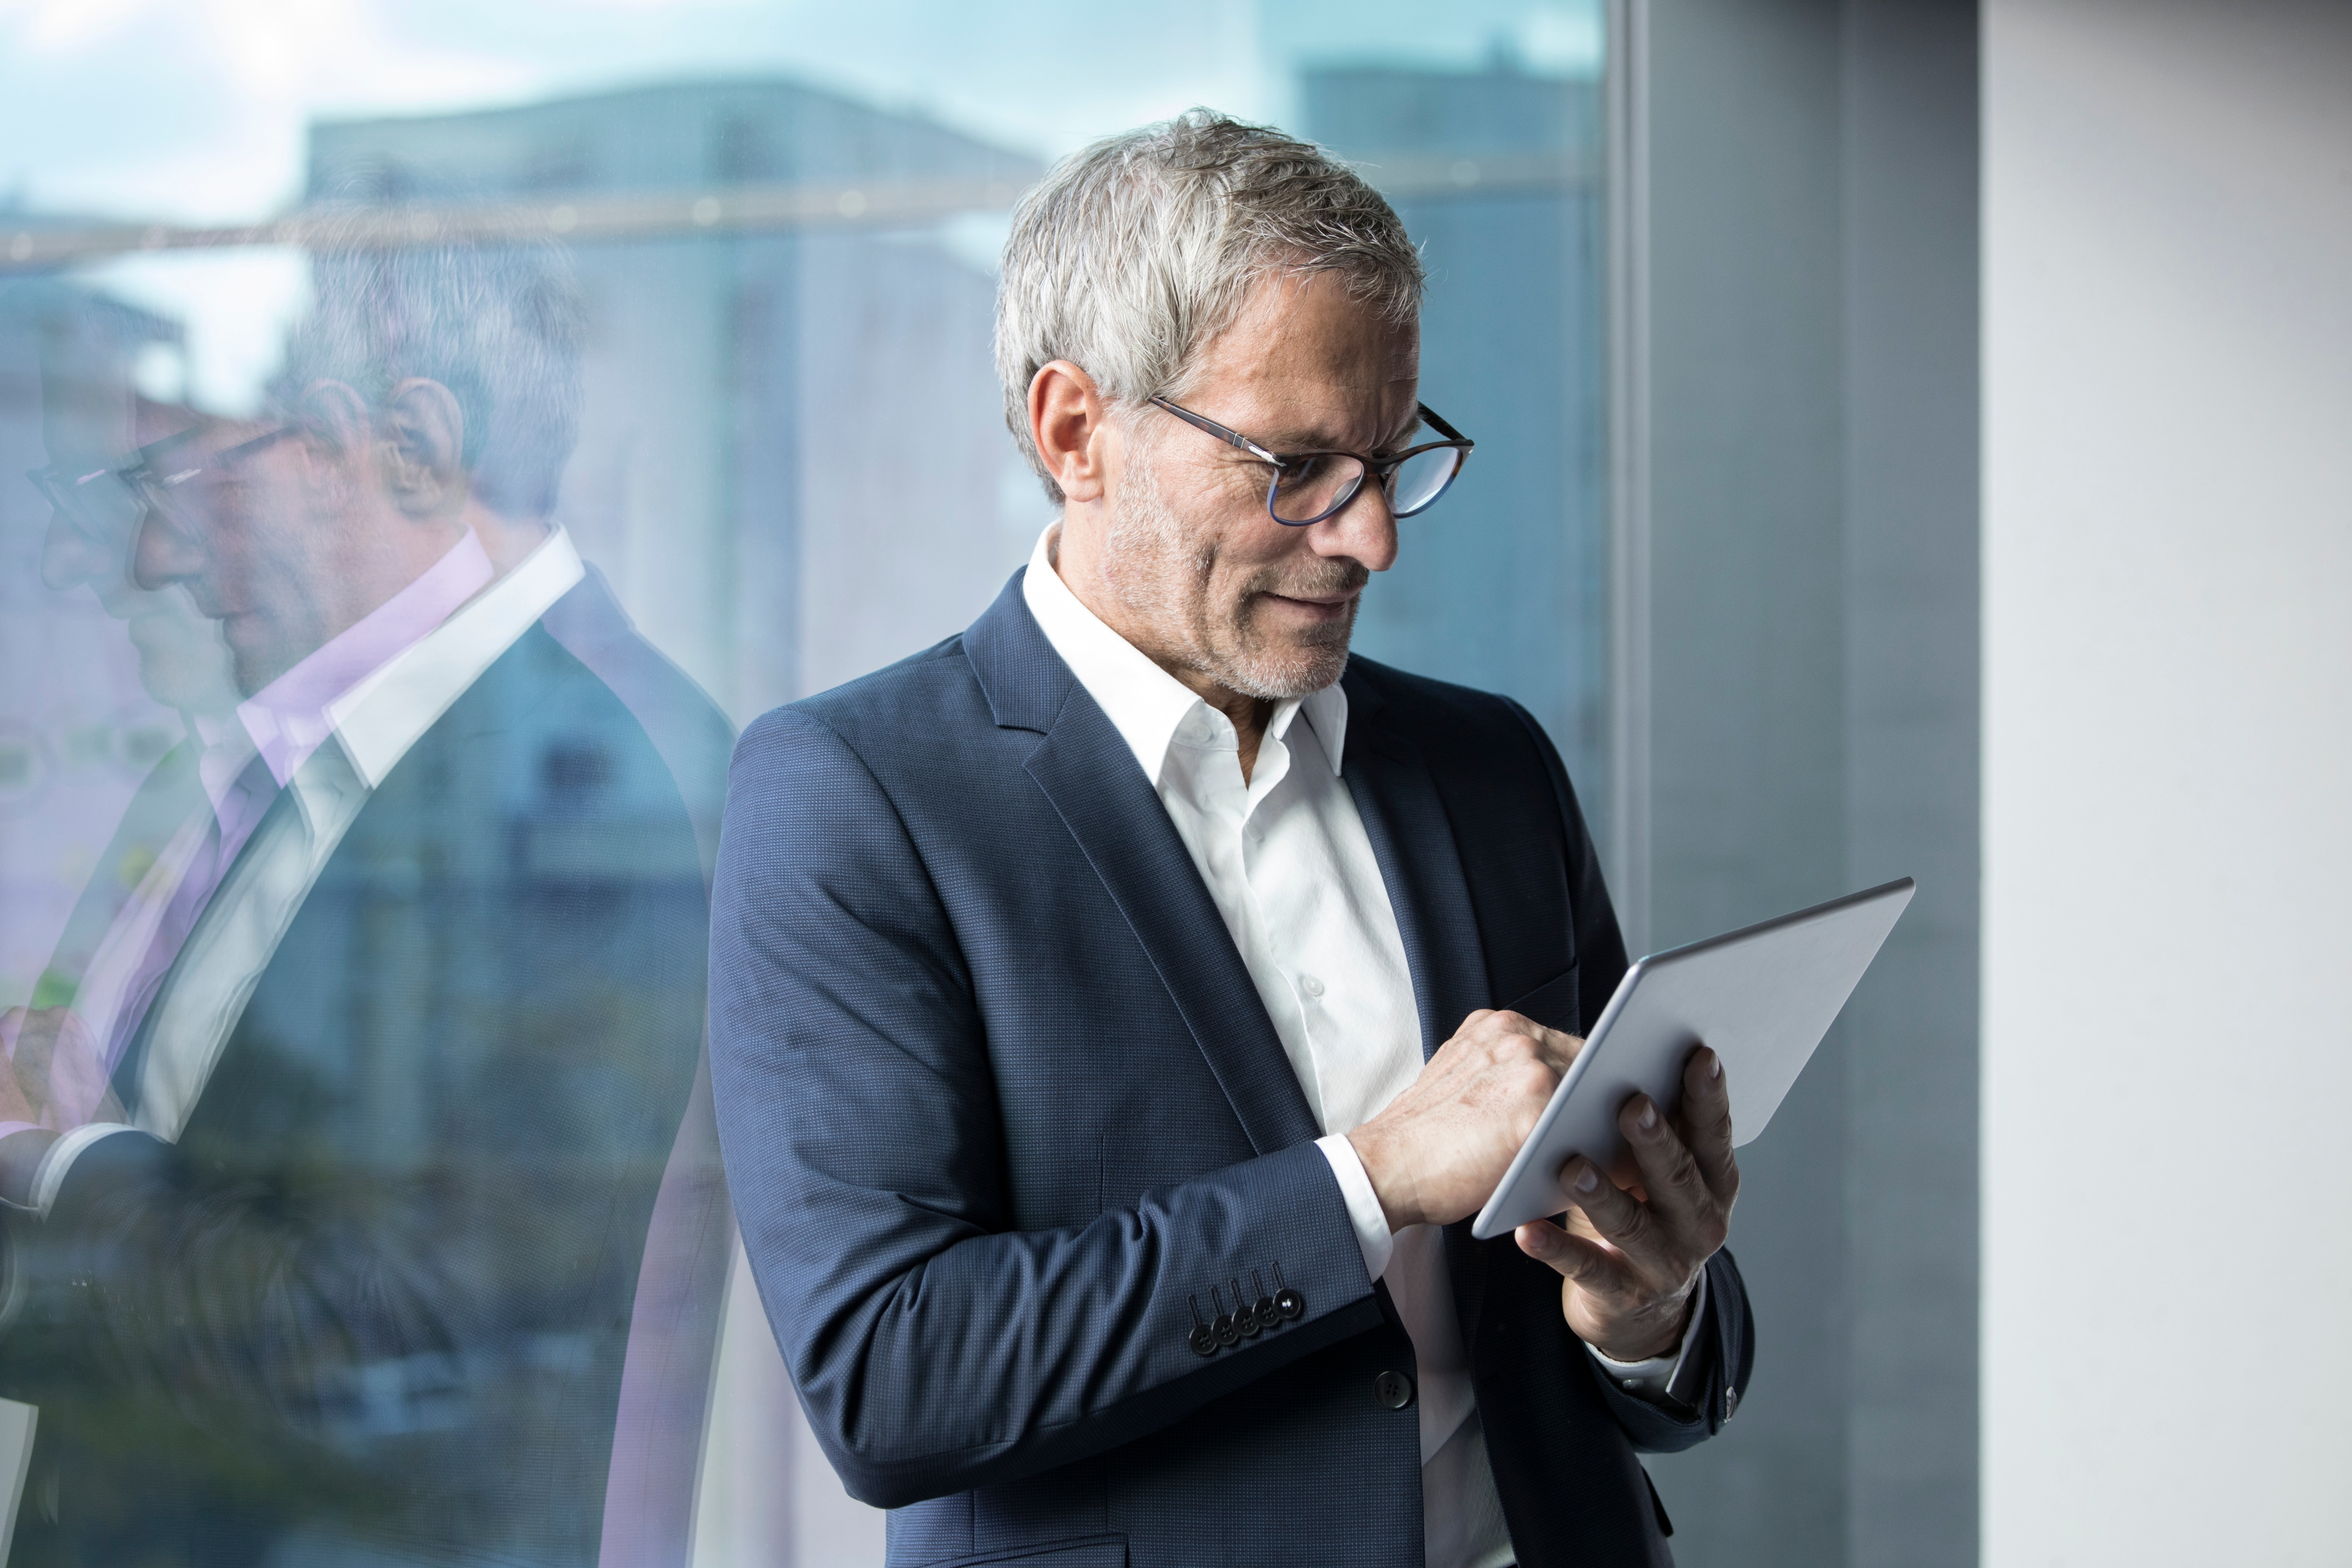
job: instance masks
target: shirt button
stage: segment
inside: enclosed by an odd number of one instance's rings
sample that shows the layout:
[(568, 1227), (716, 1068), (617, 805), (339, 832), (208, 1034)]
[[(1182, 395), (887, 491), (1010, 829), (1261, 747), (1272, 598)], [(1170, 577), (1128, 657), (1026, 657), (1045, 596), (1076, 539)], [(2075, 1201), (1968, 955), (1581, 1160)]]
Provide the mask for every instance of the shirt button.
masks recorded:
[(1302, 989), (1309, 998), (1319, 998), (1325, 993), (1325, 985), (1318, 977), (1311, 974), (1302, 974), (1299, 983)]

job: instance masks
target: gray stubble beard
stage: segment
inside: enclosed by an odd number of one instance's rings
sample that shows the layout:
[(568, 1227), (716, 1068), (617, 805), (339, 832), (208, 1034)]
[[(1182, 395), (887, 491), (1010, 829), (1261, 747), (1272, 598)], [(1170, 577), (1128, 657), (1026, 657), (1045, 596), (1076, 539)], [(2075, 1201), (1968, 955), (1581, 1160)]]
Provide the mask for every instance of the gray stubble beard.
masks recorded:
[[(1105, 540), (1105, 573), (1122, 605), (1139, 620), (1154, 621), (1173, 606), (1180, 607), (1181, 644), (1172, 650), (1183, 667), (1244, 695), (1272, 702), (1305, 696), (1338, 683), (1346, 668), (1357, 605), (1351, 602), (1345, 621), (1319, 631), (1303, 651), (1276, 651), (1259, 646), (1244, 616), (1259, 592), (1273, 591), (1275, 583), (1252, 583), (1223, 626), (1225, 646), (1221, 646), (1208, 594), (1217, 554), (1213, 546), (1193, 547), (1183, 524), (1165, 500), (1149, 452), (1140, 452), (1126, 470)], [(1292, 586), (1320, 594), (1356, 584), (1359, 575), (1339, 568), (1339, 575), (1331, 581)]]

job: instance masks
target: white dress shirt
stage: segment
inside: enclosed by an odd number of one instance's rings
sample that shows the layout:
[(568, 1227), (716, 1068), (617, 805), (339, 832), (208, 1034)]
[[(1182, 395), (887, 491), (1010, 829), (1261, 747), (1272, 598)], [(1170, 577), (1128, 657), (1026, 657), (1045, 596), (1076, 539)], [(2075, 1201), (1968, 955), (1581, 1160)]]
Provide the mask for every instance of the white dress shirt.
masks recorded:
[[(414, 584), (239, 707), (240, 721), (260, 759), (245, 767), (234, 789), (205, 778), (218, 821), (202, 826), (221, 846), (218, 886), (193, 890), (200, 905), (146, 1009), (154, 1012), (131, 1123), (91, 1122), (69, 1131), (50, 1147), (36, 1173), (31, 1207), (47, 1213), (78, 1155), (102, 1137), (131, 1129), (176, 1142), (263, 972), (326, 863), (373, 790), (418, 739), (584, 572), (569, 538), (559, 528), (507, 577), (489, 585), (490, 563), (471, 532)], [(406, 640), (387, 643), (361, 635), (385, 611), (421, 612)], [(267, 812), (280, 789), (291, 792), (293, 810)], [(354, 647), (373, 642), (379, 657), (353, 659)], [(141, 1022), (132, 1017), (108, 1028), (121, 1037)]]
[[(1234, 725), (1092, 614), (1058, 577), (1055, 563), (1058, 524), (1041, 534), (1024, 580), (1024, 601), (1046, 638), (1129, 746), (1191, 854), (1244, 960), (1324, 1137), (1318, 1141), (1346, 1201), (1370, 1279), (1385, 1281), (1417, 1354), (1426, 1561), (1431, 1568), (1501, 1568), (1514, 1558), (1491, 1470), (1437, 1227), (1417, 1226), (1391, 1234), (1364, 1167), (1344, 1134), (1379, 1113), (1423, 1069), (1423, 1043), (1408, 961), (1386, 888), (1342, 773), (1349, 703), (1339, 685), (1276, 705), (1249, 779), (1244, 780)], [(1594, 1356), (1620, 1385), (1654, 1397), (1664, 1391), (1696, 1331), (1702, 1297), (1678, 1354), (1635, 1364)]]

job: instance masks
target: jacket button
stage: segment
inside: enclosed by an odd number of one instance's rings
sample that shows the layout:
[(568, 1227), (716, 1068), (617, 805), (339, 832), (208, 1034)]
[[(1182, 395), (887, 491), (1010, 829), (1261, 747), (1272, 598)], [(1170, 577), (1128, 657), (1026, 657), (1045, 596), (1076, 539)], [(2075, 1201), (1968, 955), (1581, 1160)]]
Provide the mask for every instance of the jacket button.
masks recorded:
[(1271, 1332), (1283, 1322), (1279, 1307), (1272, 1296), (1260, 1296), (1254, 1308), (1255, 1316), (1262, 1331)]
[(1239, 1343), (1241, 1336), (1237, 1326), (1230, 1314), (1222, 1314), (1216, 1319), (1213, 1331), (1213, 1337), (1217, 1343), (1225, 1346), (1231, 1346)]
[(1724, 1398), (1724, 1410), (1723, 1418), (1727, 1423), (1735, 1413), (1739, 1402), (1739, 1392), (1736, 1386), (1727, 1385)]
[(1274, 1299), (1276, 1309), (1285, 1319), (1295, 1321), (1305, 1315), (1306, 1304), (1302, 1293), (1294, 1289), (1286, 1288), (1279, 1291)]
[(1383, 1371), (1377, 1375), (1374, 1382), (1374, 1391), (1377, 1401), (1384, 1407), (1392, 1410), (1401, 1410), (1410, 1406), (1415, 1397), (1412, 1378), (1397, 1371)]
[(1213, 1330), (1206, 1324), (1195, 1324), (1190, 1332), (1188, 1341), (1191, 1349), (1196, 1354), (1203, 1357), (1213, 1356), (1217, 1352), (1219, 1345)]

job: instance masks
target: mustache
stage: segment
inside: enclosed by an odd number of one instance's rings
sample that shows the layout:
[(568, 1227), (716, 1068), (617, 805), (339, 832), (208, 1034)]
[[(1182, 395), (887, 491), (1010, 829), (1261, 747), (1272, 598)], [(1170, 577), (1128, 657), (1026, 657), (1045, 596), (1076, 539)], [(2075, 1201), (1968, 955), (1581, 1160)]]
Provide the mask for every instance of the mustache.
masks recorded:
[(1273, 569), (1253, 576), (1243, 590), (1246, 595), (1271, 594), (1293, 598), (1318, 599), (1358, 591), (1370, 582), (1370, 570), (1357, 562), (1334, 560), (1321, 563), (1318, 568), (1286, 574)]

